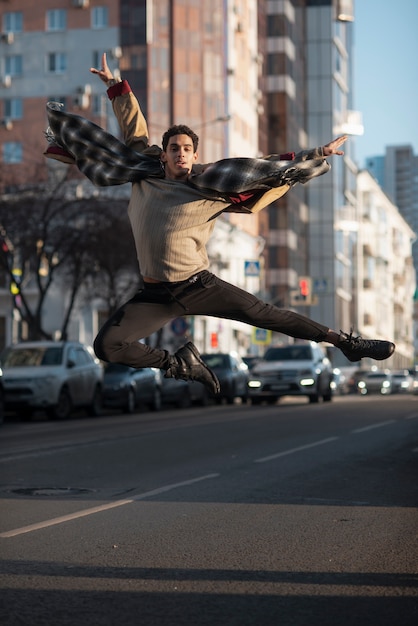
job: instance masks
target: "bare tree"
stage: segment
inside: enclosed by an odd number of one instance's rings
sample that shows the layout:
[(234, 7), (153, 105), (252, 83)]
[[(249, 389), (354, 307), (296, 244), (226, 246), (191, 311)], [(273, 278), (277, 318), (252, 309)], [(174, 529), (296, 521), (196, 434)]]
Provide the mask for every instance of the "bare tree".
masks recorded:
[(126, 211), (126, 202), (117, 202), (110, 205), (101, 201), (100, 223), (96, 224), (94, 230), (94, 237), (90, 242), (89, 249), (94, 258), (94, 269), (87, 278), (88, 298), (99, 298), (103, 301), (109, 315), (113, 313), (117, 308), (137, 291), (140, 281), (133, 237)]
[(0, 203), (0, 226), (1, 244), (0, 265), (9, 277), (22, 320), (27, 323), (29, 339), (49, 338), (50, 334), (45, 329), (43, 314), (45, 299), (52, 285), (60, 284), (66, 288), (66, 310), (62, 319), (61, 335), (65, 337), (77, 297), (85, 285), (84, 298), (101, 296), (112, 311), (126, 294), (129, 279), (120, 280), (125, 276), (138, 276), (126, 211), (126, 202), (121, 202), (118, 207), (113, 201), (98, 199), (94, 197), (77, 199), (73, 187), (69, 189), (66, 174), (54, 182), (24, 189), (20, 188), (12, 194), (3, 194)]

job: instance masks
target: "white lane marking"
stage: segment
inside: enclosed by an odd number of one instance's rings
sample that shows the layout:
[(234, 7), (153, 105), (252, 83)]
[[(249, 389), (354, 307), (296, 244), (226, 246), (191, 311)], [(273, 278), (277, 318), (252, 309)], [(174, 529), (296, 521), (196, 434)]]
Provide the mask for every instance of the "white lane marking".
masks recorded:
[(378, 428), (394, 423), (396, 423), (396, 420), (387, 420), (387, 421), (375, 424), (352, 430), (351, 433), (352, 433), (356, 434), (361, 433)]
[(403, 418), (407, 420), (411, 419), (415, 419), (418, 418), (418, 413), (414, 413), (412, 414), (408, 415)]
[(66, 515), (54, 518), (5, 532), (0, 533), (0, 538), (9, 538), (69, 521), (97, 513), (126, 505), (153, 496), (157, 495), (185, 486), (191, 485), (198, 482), (218, 477), (220, 474), (213, 473), (177, 483), (166, 485), (161, 487), (135, 496), (129, 499), (125, 499), (112, 502), (76, 512)]
[(301, 451), (328, 443), (339, 439), (339, 437), (332, 437), (315, 442), (294, 448), (286, 450), (281, 452), (257, 459), (253, 462), (258, 463), (262, 463), (295, 453)]

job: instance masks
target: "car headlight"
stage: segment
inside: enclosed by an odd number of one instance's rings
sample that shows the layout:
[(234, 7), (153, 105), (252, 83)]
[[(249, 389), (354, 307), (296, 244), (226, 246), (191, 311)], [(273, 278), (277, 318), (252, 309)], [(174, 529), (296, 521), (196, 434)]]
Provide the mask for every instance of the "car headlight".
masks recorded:
[(299, 384), (302, 386), (311, 386), (315, 384), (315, 378), (314, 374), (320, 372), (315, 372), (311, 369), (306, 368), (300, 371), (299, 372)]
[(300, 379), (300, 385), (303, 386), (311, 386), (315, 384), (315, 379), (312, 377), (306, 377)]
[(253, 388), (260, 388), (262, 384), (260, 380), (255, 380), (253, 379), (248, 381), (248, 387)]

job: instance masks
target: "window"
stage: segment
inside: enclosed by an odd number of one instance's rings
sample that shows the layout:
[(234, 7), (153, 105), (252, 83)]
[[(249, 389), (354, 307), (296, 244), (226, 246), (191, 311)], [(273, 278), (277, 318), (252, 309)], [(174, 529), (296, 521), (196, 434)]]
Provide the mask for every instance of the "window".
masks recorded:
[(65, 9), (53, 9), (47, 11), (46, 16), (46, 31), (62, 31), (66, 29), (66, 19), (67, 15)]
[(5, 142), (3, 145), (3, 162), (9, 164), (14, 164), (22, 162), (22, 157), (23, 153), (22, 148), (22, 144), (19, 142)]
[(101, 7), (96, 7), (92, 8), (92, 28), (97, 29), (104, 28), (108, 26), (108, 9), (105, 5)]
[(103, 116), (103, 118), (106, 114), (106, 108), (105, 97), (101, 94), (96, 94), (92, 96), (92, 111), (93, 115), (99, 116)]
[(22, 76), (22, 69), (23, 65), (22, 60), (22, 55), (9, 55), (5, 57), (5, 74), (12, 76)]
[(23, 118), (23, 102), (22, 98), (12, 98), (10, 99), (4, 99), (4, 117), (9, 119), (13, 119), (15, 120)]
[(4, 14), (3, 19), (3, 26), (2, 31), (8, 33), (18, 33), (22, 32), (23, 28), (23, 13), (19, 11), (17, 12), (8, 12)]
[(101, 60), (102, 54), (101, 50), (100, 52), (96, 50), (92, 52), (92, 67), (95, 68), (100, 68), (101, 66)]
[(52, 73), (60, 74), (65, 72), (67, 68), (67, 55), (64, 53), (49, 53), (48, 56), (48, 71)]

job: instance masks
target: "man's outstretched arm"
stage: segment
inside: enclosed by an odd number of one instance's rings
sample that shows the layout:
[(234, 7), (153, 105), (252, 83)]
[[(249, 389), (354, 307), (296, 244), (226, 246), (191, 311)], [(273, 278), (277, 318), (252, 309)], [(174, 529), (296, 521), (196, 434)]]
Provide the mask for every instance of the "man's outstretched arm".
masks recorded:
[(90, 72), (96, 75), (106, 84), (108, 96), (112, 103), (112, 107), (120, 127), (123, 134), (125, 144), (137, 152), (149, 151), (147, 124), (136, 97), (131, 90), (127, 81), (121, 81), (115, 78), (107, 63), (106, 53), (103, 53), (102, 60), (101, 69), (90, 68)]

